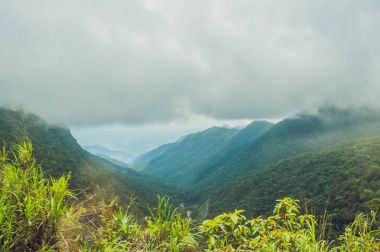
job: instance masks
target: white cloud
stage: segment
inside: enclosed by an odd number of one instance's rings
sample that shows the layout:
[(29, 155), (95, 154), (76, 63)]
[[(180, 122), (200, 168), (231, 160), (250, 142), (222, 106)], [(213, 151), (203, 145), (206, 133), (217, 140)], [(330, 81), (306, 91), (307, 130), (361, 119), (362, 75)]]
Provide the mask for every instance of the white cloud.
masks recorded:
[(195, 0), (95, 1), (30, 1), (4, 0), (0, 5), (0, 103), (22, 107), (39, 114), (51, 121), (58, 121), (74, 125), (93, 125), (114, 123), (139, 124), (165, 123), (174, 120), (185, 119), (192, 114), (221, 119), (235, 119), (279, 116), (292, 111), (325, 103), (352, 104), (368, 103), (378, 106), (380, 42), (380, 2), (375, 0), (305, 1), (212, 0), (206, 1)]

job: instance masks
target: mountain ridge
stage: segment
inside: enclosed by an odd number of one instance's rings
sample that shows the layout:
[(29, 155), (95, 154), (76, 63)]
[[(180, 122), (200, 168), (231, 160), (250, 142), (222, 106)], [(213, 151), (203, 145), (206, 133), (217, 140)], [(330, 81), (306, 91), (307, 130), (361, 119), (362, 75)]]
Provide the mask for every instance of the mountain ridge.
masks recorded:
[[(69, 173), (71, 174), (70, 187), (77, 191), (84, 191), (87, 193), (96, 193), (96, 198), (108, 200), (115, 195), (119, 196), (121, 202), (129, 202), (131, 197), (138, 197), (140, 201), (139, 207), (142, 211), (146, 211), (145, 204), (156, 202), (156, 193), (169, 194), (171, 190), (167, 189), (166, 185), (161, 184), (157, 181), (147, 179), (131, 169), (126, 168), (122, 168), (129, 176), (119, 176), (119, 167), (105, 160), (95, 156), (82, 149), (76, 140), (71, 134), (69, 129), (56, 125), (50, 125), (34, 114), (17, 111), (5, 108), (0, 108), (0, 141), (7, 145), (20, 143), (26, 140), (31, 142), (34, 148), (33, 153), (44, 168), (44, 172), (47, 176), (58, 177)], [(146, 180), (150, 180), (147, 183), (142, 183)]]

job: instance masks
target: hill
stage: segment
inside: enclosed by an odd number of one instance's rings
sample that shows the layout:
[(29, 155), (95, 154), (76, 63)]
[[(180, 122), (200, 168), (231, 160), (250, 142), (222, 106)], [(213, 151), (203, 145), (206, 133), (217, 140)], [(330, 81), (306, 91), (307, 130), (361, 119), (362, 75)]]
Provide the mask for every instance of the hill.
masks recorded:
[[(368, 138), (380, 136), (380, 115), (379, 111), (363, 108), (354, 108), (340, 109), (333, 107), (321, 108), (316, 113), (303, 113), (287, 118), (273, 125), (265, 122), (255, 122), (240, 130), (236, 130), (223, 141), (211, 138), (205, 143), (198, 141), (193, 141), (191, 147), (187, 149), (181, 146), (181, 142), (170, 145), (170, 149), (165, 151), (149, 162), (145, 173), (161, 178), (167, 176), (171, 185), (183, 190), (187, 196), (188, 204), (193, 204), (195, 208), (200, 209), (200, 216), (205, 216), (202, 212), (209, 212), (215, 214), (242, 206), (246, 209), (251, 209), (254, 214), (268, 213), (270, 202), (278, 198), (289, 196), (304, 199), (302, 192), (310, 195), (309, 206), (319, 214), (328, 206), (328, 211), (336, 216), (336, 222), (346, 223), (351, 220), (356, 211), (367, 209), (371, 199), (376, 203), (378, 197), (376, 193), (380, 185), (376, 184), (372, 189), (375, 193), (368, 196), (369, 202), (354, 198), (345, 198), (349, 192), (358, 195), (362, 192), (358, 189), (351, 189), (346, 186), (359, 175), (353, 171), (363, 169), (367, 164), (354, 153), (349, 154), (352, 150), (347, 142)], [(321, 182), (333, 183), (334, 174), (328, 174), (324, 169), (334, 168), (334, 164), (345, 161), (353, 163), (357, 162), (358, 167), (345, 167), (352, 170), (340, 182), (347, 187), (335, 188)], [(298, 167), (302, 167), (302, 162), (294, 158), (304, 154), (316, 164), (313, 170), (302, 178), (305, 184), (299, 185), (292, 175)], [(368, 149), (369, 160), (376, 159), (375, 142), (359, 144), (363, 156)], [(324, 194), (317, 195), (318, 190), (335, 191), (346, 203)], [(274, 168), (269, 168), (284, 160), (286, 166), (294, 165), (291, 170), (281, 170), (278, 165)], [(311, 154), (337, 145), (336, 150), (328, 154)], [(207, 152), (206, 146), (211, 146), (216, 143), (210, 141), (216, 141), (221, 144)], [(360, 184), (372, 183), (370, 178), (362, 177)], [(203, 132), (192, 135), (198, 137), (202, 136)], [(273, 179), (283, 179), (284, 184)], [(286, 180), (287, 174), (294, 180)], [(195, 155), (193, 152), (205, 147)], [(321, 162), (322, 156), (326, 159), (325, 163)], [(318, 164), (323, 164), (327, 167), (319, 167)], [(320, 185), (311, 182), (320, 181)], [(333, 198), (336, 204), (331, 203)], [(351, 209), (350, 204), (355, 205)]]
[[(106, 160), (93, 155), (82, 149), (77, 142), (72, 136), (69, 129), (62, 126), (48, 124), (36, 115), (8, 109), (4, 108), (0, 108), (0, 140), (8, 145), (19, 143), (26, 139), (30, 140), (34, 146), (33, 153), (39, 162), (43, 165), (45, 174), (55, 177), (59, 177), (65, 174), (71, 173), (70, 187), (79, 191), (96, 192), (98, 198), (109, 199), (114, 195), (118, 195), (121, 201), (125, 202), (129, 201), (130, 197), (137, 197), (141, 204), (141, 207), (156, 200), (156, 193), (169, 194), (171, 189), (146, 176), (142, 176), (135, 171), (127, 168), (121, 168), (111, 163)], [(121, 177), (120, 170), (124, 171)]]
[(341, 226), (353, 220), (356, 212), (367, 212), (371, 209), (376, 211), (380, 210), (380, 137), (357, 141), (352, 141), (331, 147), (315, 152), (305, 153), (279, 162), (259, 170), (252, 171), (249, 175), (239, 181), (235, 181), (231, 186), (220, 187), (218, 191), (210, 197), (210, 208), (213, 213), (232, 210), (238, 207), (249, 209), (250, 214), (271, 214), (270, 203), (280, 197), (295, 197), (301, 200), (310, 211), (321, 216), (326, 211), (331, 214), (334, 223)]
[(329, 146), (349, 140), (353, 140), (373, 136), (380, 136), (380, 112), (364, 108), (359, 108), (339, 109), (330, 107), (321, 109), (316, 114), (306, 113), (302, 113), (298, 115), (284, 119), (273, 126), (261, 136), (247, 144), (241, 146), (221, 155), (210, 162), (203, 164), (205, 172), (198, 177), (197, 182), (192, 185), (191, 191), (199, 191), (198, 195), (204, 196), (217, 187), (224, 187), (226, 183), (239, 181), (252, 171), (275, 163), (279, 161), (305, 152), (316, 151)]
[(213, 127), (201, 132), (196, 133), (183, 137), (178, 142), (162, 146), (142, 156), (150, 155), (153, 158), (148, 161), (143, 172), (150, 175), (156, 176), (160, 178), (165, 179), (174, 184), (183, 186), (197, 182), (204, 176), (201, 174), (209, 172), (209, 164), (214, 160), (228, 156), (228, 153), (258, 138), (272, 127), (271, 123), (264, 121), (258, 121), (253, 123), (240, 130), (235, 128)]
[(234, 135), (239, 130), (229, 128), (217, 127), (213, 127), (204, 131), (186, 136), (172, 144), (163, 146), (147, 154), (153, 157), (153, 153), (157, 153), (156, 157), (148, 161), (146, 168), (142, 172), (172, 183), (180, 183), (189, 179), (192, 173), (193, 169), (199, 165), (199, 163), (221, 150), (225, 145)]
[(201, 198), (206, 199), (208, 194), (216, 188), (221, 187), (233, 181), (238, 181), (253, 170), (262, 168), (282, 160), (305, 152), (314, 151), (345, 141), (380, 135), (380, 115), (379, 111), (363, 108), (351, 108), (341, 109), (334, 107), (320, 108), (316, 113), (302, 113), (285, 119), (275, 124), (263, 121), (255, 122), (242, 129), (213, 128), (184, 137), (179, 142), (164, 145), (138, 158), (145, 168), (142, 173), (165, 180), (172, 185), (185, 189), (195, 202), (199, 201)]

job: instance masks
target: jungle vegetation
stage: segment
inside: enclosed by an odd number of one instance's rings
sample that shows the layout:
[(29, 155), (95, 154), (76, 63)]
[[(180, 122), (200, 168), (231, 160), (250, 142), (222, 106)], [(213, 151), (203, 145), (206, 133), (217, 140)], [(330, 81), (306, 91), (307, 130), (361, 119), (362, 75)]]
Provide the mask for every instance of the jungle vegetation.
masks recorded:
[(377, 212), (358, 213), (352, 223), (346, 226), (336, 240), (328, 240), (325, 235), (328, 227), (326, 219), (304, 212), (298, 200), (288, 198), (278, 199), (271, 215), (253, 217), (245, 215), (242, 209), (218, 215), (214, 218), (201, 221), (193, 220), (191, 214), (182, 206), (174, 207), (169, 198), (160, 197), (155, 207), (149, 208), (149, 215), (143, 220), (137, 221), (132, 202), (119, 206), (116, 199), (106, 203), (93, 201), (89, 198), (85, 200), (79, 200), (73, 191), (68, 188), (70, 174), (56, 178), (44, 175), (43, 170), (34, 157), (32, 143), (23, 142), (10, 148), (5, 145), (0, 149), (0, 251), (380, 251), (380, 237)]

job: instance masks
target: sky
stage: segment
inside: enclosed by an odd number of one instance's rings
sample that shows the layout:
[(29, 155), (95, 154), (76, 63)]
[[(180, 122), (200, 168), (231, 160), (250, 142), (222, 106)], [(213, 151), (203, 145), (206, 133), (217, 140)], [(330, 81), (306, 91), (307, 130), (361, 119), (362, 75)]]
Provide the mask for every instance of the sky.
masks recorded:
[[(223, 123), (244, 124), (248, 119), (263, 118), (277, 118), (304, 109), (333, 104), (342, 106), (357, 105), (379, 106), (380, 76), (380, 0), (284, 0), (280, 1), (268, 0), (88, 0), (42, 1), (0, 0), (0, 105), (21, 108), (38, 114), (48, 121), (67, 124), (81, 143), (105, 144), (112, 147), (144, 149), (210, 125)], [(148, 143), (138, 148), (133, 139)], [(131, 135), (123, 146), (116, 142)], [(121, 137), (116, 132), (128, 132)], [(156, 137), (146, 136), (155, 133)]]

